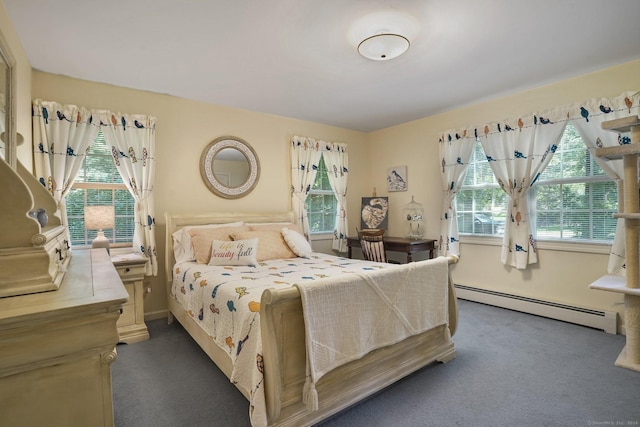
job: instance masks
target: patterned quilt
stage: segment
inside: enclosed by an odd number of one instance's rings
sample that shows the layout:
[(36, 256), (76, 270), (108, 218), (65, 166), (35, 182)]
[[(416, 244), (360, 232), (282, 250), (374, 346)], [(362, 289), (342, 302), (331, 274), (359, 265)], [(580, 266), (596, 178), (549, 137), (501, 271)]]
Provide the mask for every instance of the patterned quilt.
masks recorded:
[(250, 418), (253, 426), (267, 426), (263, 378), (262, 349), (259, 314), (261, 294), (265, 289), (289, 287), (307, 281), (313, 281), (348, 273), (378, 270), (390, 265), (337, 257), (315, 252), (311, 257), (273, 260), (264, 261), (255, 266), (211, 266), (189, 262), (175, 264), (173, 271), (172, 296), (230, 357), (233, 363), (233, 370), (230, 380), (239, 387), (250, 391)]

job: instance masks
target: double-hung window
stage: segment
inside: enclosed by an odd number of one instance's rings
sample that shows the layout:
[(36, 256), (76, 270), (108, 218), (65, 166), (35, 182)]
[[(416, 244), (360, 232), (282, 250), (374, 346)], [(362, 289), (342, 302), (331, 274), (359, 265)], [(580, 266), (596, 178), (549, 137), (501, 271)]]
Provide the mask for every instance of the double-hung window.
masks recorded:
[(502, 235), (504, 231), (506, 212), (506, 203), (509, 197), (499, 186), (495, 178), (479, 141), (477, 141), (472, 154), (463, 185), (456, 195), (456, 205), (458, 224), (460, 234), (484, 235)]
[(114, 205), (115, 215), (115, 228), (103, 230), (105, 235), (112, 245), (125, 244), (132, 244), (134, 229), (134, 210), (135, 202), (122, 180), (113, 161), (111, 150), (107, 145), (104, 136), (100, 131), (87, 153), (73, 185), (66, 198), (67, 217), (72, 245), (77, 246), (90, 246), (97, 233), (97, 230), (86, 230), (84, 226), (84, 206)]
[(614, 237), (617, 221), (612, 215), (618, 211), (618, 198), (616, 182), (609, 178), (592, 156), (574, 126), (569, 123), (566, 128), (561, 142), (550, 163), (529, 192), (532, 222), (535, 226), (534, 234), (540, 240), (556, 240), (604, 242), (611, 242)]
[[(612, 215), (617, 212), (618, 202), (617, 185), (598, 165), (573, 125), (568, 123), (561, 141), (550, 163), (528, 193), (533, 235), (539, 241), (553, 241), (609, 243), (613, 240), (617, 221)], [(459, 231), (461, 235), (503, 235), (508, 197), (499, 187), (485, 157), (481, 144), (477, 142), (463, 185), (456, 197), (456, 203)]]
[(338, 203), (330, 184), (325, 163), (322, 156), (319, 162), (318, 169), (315, 180), (305, 202), (307, 211), (310, 230), (311, 233), (319, 234), (324, 233), (333, 233), (335, 228), (335, 223)]

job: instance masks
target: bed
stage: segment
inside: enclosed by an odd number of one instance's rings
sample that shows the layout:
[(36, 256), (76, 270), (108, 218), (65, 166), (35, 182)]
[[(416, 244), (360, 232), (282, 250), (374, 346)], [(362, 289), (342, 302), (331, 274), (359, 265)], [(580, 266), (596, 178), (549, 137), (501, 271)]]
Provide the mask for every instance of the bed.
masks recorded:
[[(328, 323), (336, 318), (328, 306), (313, 312), (319, 305), (311, 298), (329, 298), (321, 292), (340, 292), (345, 288), (353, 290), (357, 278), (379, 285), (399, 282), (393, 277), (406, 277), (406, 289), (417, 284), (415, 277), (424, 277), (430, 264), (444, 259), (401, 265), (381, 264), (317, 253), (270, 259), (251, 264), (209, 266), (189, 260), (179, 250), (184, 243), (174, 237), (207, 227), (225, 230), (229, 227), (253, 225), (270, 229), (295, 228), (291, 211), (270, 213), (218, 213), (191, 215), (166, 213), (166, 256), (167, 300), (170, 322), (176, 319), (249, 401), (249, 414), (253, 426), (291, 426), (312, 425), (367, 397), (411, 373), (433, 362), (448, 362), (456, 356), (452, 339), (457, 323), (457, 305), (453, 286), (448, 273), (448, 264), (458, 261), (454, 256), (445, 260), (444, 284), (433, 287), (431, 299), (435, 305), (433, 318), (427, 321), (428, 315), (420, 315), (421, 328), (407, 326), (409, 317), (397, 312), (396, 301), (389, 311), (403, 333), (390, 341), (391, 332), (370, 351), (347, 358), (328, 368), (317, 365), (327, 357), (315, 355), (321, 334), (309, 326), (315, 322), (322, 328), (323, 317)], [(358, 297), (353, 312), (375, 316), (378, 311)], [(251, 242), (252, 233), (235, 233), (238, 242)], [(216, 245), (223, 243), (216, 241), (210, 255), (211, 259), (222, 253)], [(361, 331), (357, 320), (348, 324)], [(194, 234), (190, 247), (197, 247)], [(409, 294), (407, 299), (413, 303), (417, 299)], [(344, 299), (337, 293), (330, 298)], [(372, 288), (371, 295), (381, 290)], [(333, 335), (325, 339), (337, 340)]]

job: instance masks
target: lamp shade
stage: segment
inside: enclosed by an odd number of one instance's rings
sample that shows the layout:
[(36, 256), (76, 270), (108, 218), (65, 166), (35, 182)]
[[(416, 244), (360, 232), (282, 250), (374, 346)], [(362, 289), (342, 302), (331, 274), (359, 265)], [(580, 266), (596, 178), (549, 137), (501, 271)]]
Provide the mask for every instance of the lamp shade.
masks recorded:
[(374, 35), (363, 40), (358, 46), (358, 52), (366, 58), (377, 61), (383, 61), (395, 58), (401, 55), (407, 51), (410, 44), (408, 39), (402, 35), (394, 34), (384, 33), (380, 34)]
[(112, 229), (115, 225), (115, 217), (114, 206), (85, 206), (84, 216), (86, 229)]
[(105, 236), (102, 230), (105, 229), (111, 229), (115, 227), (115, 217), (114, 206), (85, 206), (85, 211), (84, 215), (85, 221), (85, 229), (99, 229), (96, 237), (92, 242), (92, 248), (105, 248), (109, 254), (110, 251), (110, 241)]

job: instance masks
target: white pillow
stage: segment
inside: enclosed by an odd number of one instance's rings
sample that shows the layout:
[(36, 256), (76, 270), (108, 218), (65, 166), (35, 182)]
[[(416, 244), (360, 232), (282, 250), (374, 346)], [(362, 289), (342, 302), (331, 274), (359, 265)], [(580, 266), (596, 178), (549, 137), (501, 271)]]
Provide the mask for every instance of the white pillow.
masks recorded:
[(294, 253), (300, 257), (310, 257), (313, 251), (309, 243), (305, 237), (301, 234), (296, 231), (289, 229), (285, 227), (281, 231), (283, 237), (285, 241)]
[(186, 226), (178, 230), (172, 234), (174, 246), (174, 256), (176, 262), (190, 262), (196, 259), (192, 244), (191, 237), (189, 230), (200, 228), (214, 228), (238, 226), (243, 226), (244, 222), (240, 221), (240, 222), (217, 224), (211, 224), (195, 226)]
[(217, 266), (248, 265), (254, 265), (258, 263), (256, 258), (258, 242), (258, 238), (244, 240), (226, 241), (214, 240), (212, 243), (211, 257), (208, 265)]

